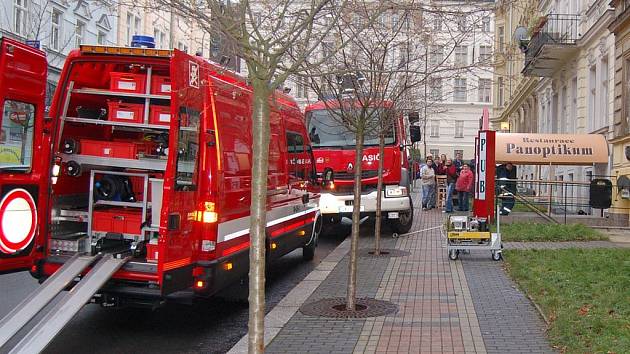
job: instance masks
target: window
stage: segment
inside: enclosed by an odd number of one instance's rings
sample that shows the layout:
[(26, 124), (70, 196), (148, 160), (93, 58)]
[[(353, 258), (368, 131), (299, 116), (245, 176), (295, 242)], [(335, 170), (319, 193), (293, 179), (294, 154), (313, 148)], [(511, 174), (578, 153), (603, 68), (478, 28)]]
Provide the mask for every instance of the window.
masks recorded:
[(28, 0), (15, 0), (14, 5), (14, 30), (17, 35), (26, 36), (27, 34), (28, 9)]
[(77, 48), (81, 45), (83, 41), (83, 37), (85, 36), (85, 23), (82, 22), (78, 20), (77, 21), (75, 29), (75, 47), (77, 47)]
[(430, 137), (435, 137), (435, 138), (439, 137), (439, 126), (440, 121), (438, 120), (433, 120), (431, 121), (430, 130)]
[(442, 20), (439, 14), (436, 13), (433, 18), (433, 29), (438, 31), (442, 29)]
[(54, 8), (52, 11), (51, 24), (50, 47), (55, 50), (60, 50), (60, 38), (62, 23), (62, 13)]
[(322, 55), (325, 59), (326, 58), (332, 55), (333, 49), (333, 44), (330, 42), (322, 42)]
[(435, 158), (439, 157), (439, 149), (430, 149), (430, 154)]
[(504, 43), (505, 39), (504, 34), (504, 28), (503, 26), (499, 26), (497, 32), (498, 44), (498, 48), (499, 52), (503, 52), (504, 48)]
[(296, 86), (297, 88), (296, 96), (299, 98), (308, 98), (308, 88), (309, 84), (308, 79), (309, 78), (301, 76), (297, 78)]
[(589, 97), (588, 102), (588, 125), (591, 130), (595, 130), (596, 110), (596, 66), (594, 65), (590, 67), (589, 73), (588, 92)]
[(455, 54), (454, 64), (457, 66), (464, 66), (468, 64), (467, 61), (467, 54), (468, 54), (467, 50), (467, 46), (456, 46), (454, 49), (454, 56)]
[(3, 110), (0, 134), (0, 147), (3, 151), (2, 158), (0, 158), (0, 166), (4, 169), (13, 169), (27, 171), (31, 169), (33, 154), (33, 130), (35, 118), (35, 106), (31, 104), (7, 99), (4, 103)]
[(486, 16), (485, 15), (482, 19), (482, 32), (490, 32), (490, 17)]
[(455, 121), (455, 133), (454, 137), (457, 138), (463, 138), (464, 136), (463, 129), (464, 131), (464, 121)]
[(491, 94), (491, 87), (492, 83), (491, 79), (479, 79), (479, 86), (478, 88), (479, 92), (479, 96), (478, 100), (481, 102), (490, 102)]
[(164, 49), (168, 48), (168, 44), (166, 42), (166, 33), (158, 28), (154, 28), (154, 36), (155, 44), (156, 48), (164, 48)]
[(178, 111), (179, 132), (176, 174), (175, 189), (183, 191), (191, 191), (196, 190), (197, 178), (196, 172), (199, 149), (199, 125), (201, 113), (193, 108), (185, 106), (180, 106)]
[(479, 62), (488, 64), (491, 60), (492, 53), (492, 49), (491, 46), (485, 46), (483, 45), (479, 47)]
[(433, 66), (441, 65), (444, 60), (444, 47), (442, 46), (436, 45), (430, 47), (430, 53), (429, 64)]
[[(310, 140), (313, 147), (347, 147), (356, 145), (355, 134), (346, 127), (340, 120), (341, 111), (338, 110), (330, 111), (326, 109), (318, 109), (306, 113), (306, 118)], [(364, 142), (364, 146), (379, 146), (379, 138), (377, 132), (371, 131), (365, 135)], [(385, 136), (385, 144), (390, 145), (394, 144), (396, 140), (396, 133), (394, 125), (392, 123), (392, 129), (388, 129)], [(367, 112), (368, 116), (368, 126), (373, 126), (377, 122), (369, 121), (372, 117), (375, 121), (378, 114), (385, 114), (386, 111), (376, 109)]]
[(127, 38), (127, 42), (128, 46), (131, 43), (133, 35), (139, 34), (141, 31), (140, 32), (141, 25), (141, 21), (140, 17), (128, 11), (127, 15), (126, 30)]
[(178, 42), (178, 44), (177, 48), (182, 51), (186, 53), (188, 52), (188, 46), (182, 42), (180, 42), (182, 41)]
[(287, 149), (289, 162), (289, 183), (307, 179), (312, 165), (312, 160), (307, 152), (307, 149), (304, 142), (305, 140), (301, 134), (292, 132), (286, 132)]
[(498, 88), (497, 93), (497, 103), (499, 107), (502, 107), (504, 104), (504, 81), (503, 77), (499, 77), (497, 83)]
[(97, 38), (97, 44), (101, 45), (105, 45), (106, 43), (106, 37), (107, 37), (106, 33), (102, 31), (98, 31)]
[(607, 125), (608, 113), (608, 84), (608, 61), (603, 59), (601, 63), (600, 86), (601, 91), (600, 96), (600, 118), (598, 124), (596, 128), (601, 128)]
[(455, 78), (454, 81), (454, 101), (459, 102), (463, 102), (467, 101), (467, 88), (466, 79), (464, 78)]
[(397, 33), (399, 30), (399, 15), (397, 14), (392, 14), (391, 19), (391, 27), (392, 33)]
[(467, 20), (465, 15), (460, 15), (457, 20), (457, 22), (458, 30), (461, 32), (466, 32), (467, 30)]
[(443, 95), (443, 89), (442, 78), (432, 78), (429, 83), (430, 91), (430, 99), (434, 101), (442, 101)]

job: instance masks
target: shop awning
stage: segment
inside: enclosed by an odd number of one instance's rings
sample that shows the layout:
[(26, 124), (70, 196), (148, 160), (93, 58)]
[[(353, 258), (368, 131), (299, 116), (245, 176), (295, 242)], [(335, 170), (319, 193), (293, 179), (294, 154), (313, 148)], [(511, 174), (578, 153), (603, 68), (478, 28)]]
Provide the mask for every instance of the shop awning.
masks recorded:
[(562, 165), (591, 165), (595, 163), (608, 163), (608, 145), (604, 136), (600, 134), (540, 134), (518, 133), (496, 133), (496, 163), (504, 163), (511, 162), (515, 164), (538, 165), (545, 164)]

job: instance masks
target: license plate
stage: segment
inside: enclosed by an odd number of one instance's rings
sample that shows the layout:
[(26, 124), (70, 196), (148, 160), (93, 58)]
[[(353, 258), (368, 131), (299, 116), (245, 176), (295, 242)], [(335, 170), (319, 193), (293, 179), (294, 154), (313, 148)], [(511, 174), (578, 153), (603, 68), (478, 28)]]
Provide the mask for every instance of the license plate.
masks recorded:
[[(342, 206), (340, 207), (339, 208), (339, 212), (344, 213), (348, 213), (353, 212), (353, 206)], [(364, 211), (365, 210), (364, 206), (361, 206), (360, 209), (360, 211)]]
[(389, 212), (388, 214), (388, 218), (391, 219), (395, 219), (399, 218), (399, 213), (397, 212)]

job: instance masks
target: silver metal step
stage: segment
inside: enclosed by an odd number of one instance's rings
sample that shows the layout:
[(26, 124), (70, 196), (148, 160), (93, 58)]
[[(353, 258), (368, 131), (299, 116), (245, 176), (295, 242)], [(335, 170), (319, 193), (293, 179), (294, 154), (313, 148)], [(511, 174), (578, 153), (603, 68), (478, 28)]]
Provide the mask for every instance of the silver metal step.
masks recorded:
[(101, 256), (89, 256), (76, 254), (71, 258), (29, 296), (25, 299), (0, 321), (0, 348), (4, 345), (27, 323), (33, 318), (58, 294), (67, 286), (84, 270)]
[(126, 262), (131, 258), (115, 258), (110, 254), (105, 254), (98, 262), (76, 286), (67, 293), (62, 298), (10, 352), (11, 353), (38, 353), (42, 351), (73, 317), (111, 277)]

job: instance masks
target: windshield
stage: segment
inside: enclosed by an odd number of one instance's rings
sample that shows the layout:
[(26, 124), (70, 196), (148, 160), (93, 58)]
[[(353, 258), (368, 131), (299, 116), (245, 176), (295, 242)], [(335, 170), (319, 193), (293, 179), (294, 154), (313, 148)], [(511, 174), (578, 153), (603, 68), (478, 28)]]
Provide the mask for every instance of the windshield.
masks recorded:
[(6, 100), (3, 105), (2, 118), (0, 134), (0, 169), (20, 169), (29, 170), (32, 164), (33, 134), (33, 128), (35, 113), (35, 106), (31, 104), (12, 100)]
[[(307, 117), (309, 137), (314, 148), (321, 147), (339, 147), (356, 146), (355, 134), (345, 127), (339, 120), (340, 113), (332, 113), (324, 109), (307, 112)], [(370, 131), (366, 133), (364, 140), (364, 146), (378, 146), (379, 140), (377, 131)], [(385, 135), (385, 145), (390, 145), (395, 143), (395, 131), (393, 123), (392, 129), (388, 129)]]

